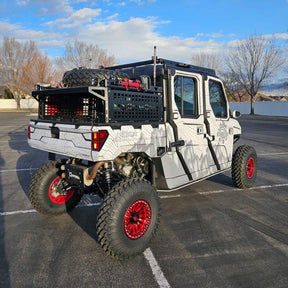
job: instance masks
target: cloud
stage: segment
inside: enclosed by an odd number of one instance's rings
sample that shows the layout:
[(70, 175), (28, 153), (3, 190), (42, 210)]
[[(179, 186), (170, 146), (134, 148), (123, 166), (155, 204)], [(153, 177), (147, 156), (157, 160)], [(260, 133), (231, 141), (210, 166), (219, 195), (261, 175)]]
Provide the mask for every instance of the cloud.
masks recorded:
[[(269, 39), (287, 40), (288, 40), (288, 33), (277, 33), (273, 34), (269, 34), (263, 35), (264, 38)], [(288, 3), (288, 0), (287, 1)]]
[[(209, 41), (197, 38), (200, 34), (194, 37), (164, 36), (157, 32), (162, 25), (167, 25), (171, 21), (154, 17), (141, 18), (139, 17), (133, 17), (125, 21), (118, 21), (119, 14), (112, 14), (104, 18), (103, 15), (107, 15), (107, 11), (101, 15), (102, 9), (83, 8), (72, 12), (66, 18), (62, 13), (61, 18), (48, 22), (42, 26), (42, 30), (25, 29), (25, 27), (15, 25), (4, 22), (0, 22), (0, 32), (3, 31), (3, 35), (8, 31), (14, 31), (9, 36), (21, 40), (33, 40), (39, 48), (49, 51), (53, 51), (54, 56), (61, 56), (65, 42), (77, 40), (98, 45), (101, 49), (107, 49), (108, 53), (114, 56), (120, 64), (129, 61), (137, 61), (150, 59), (153, 54), (153, 46), (157, 46), (158, 56), (164, 58), (168, 58), (179, 61), (189, 62), (193, 51), (216, 51), (221, 45), (216, 43), (212, 37)], [(60, 0), (51, 0), (55, 3)], [(40, 2), (43, 0), (35, 0)], [(63, 6), (65, 1), (62, 1)]]
[(7, 22), (1, 21), (0, 22), (0, 35), (7, 35), (14, 31), (14, 30), (19, 29), (20, 26), (15, 24), (11, 24)]
[(194, 37), (186, 38), (181, 38), (177, 36), (164, 37), (154, 31), (162, 22), (153, 17), (148, 18), (131, 18), (130, 20), (121, 22), (113, 20), (106, 22), (99, 22), (91, 24), (81, 28), (80, 29), (77, 34), (77, 40), (96, 44), (105, 49), (115, 56), (120, 62), (136, 60), (150, 59), (153, 53), (153, 48), (156, 44), (159, 57), (177, 59), (183, 61), (190, 61), (192, 49), (216, 49), (220, 46), (213, 41), (197, 41)]
[(35, 6), (39, 8), (37, 13), (41, 15), (52, 15), (62, 13), (69, 13), (73, 12), (73, 7), (68, 3), (72, 2), (68, 0), (48, 0), (50, 1), (44, 0), (32, 0), (34, 1), (28, 0), (17, 0), (16, 3), (20, 6), (37, 5)]
[[(64, 45), (63, 41), (57, 39), (61, 39), (57, 33), (46, 32), (44, 31), (39, 30), (39, 31), (31, 29), (24, 29), (26, 28), (19, 25), (11, 24), (6, 22), (0, 21), (0, 35), (12, 37), (16, 39), (17, 41), (22, 42), (29, 40), (30, 40), (34, 41), (39, 48), (45, 50), (49, 47), (63, 47)], [(1, 43), (2, 39), (0, 39)]]
[(55, 21), (51, 21), (45, 24), (55, 26), (53, 25), (58, 25), (63, 28), (73, 28), (78, 27), (86, 23), (92, 22), (95, 18), (96, 17), (100, 15), (101, 11), (101, 9), (100, 9), (83, 8), (72, 13), (72, 15), (67, 18), (60, 18)]
[(31, 1), (29, 0), (24, 0), (20, 1), (22, 0), (18, 0), (16, 1), (17, 5), (22, 6), (26, 5)]
[(126, 2), (131, 2), (135, 3), (140, 6), (148, 3), (153, 3), (157, 1), (158, 0), (130, 0)]
[(197, 33), (197, 35), (195, 36), (200, 37), (215, 38), (219, 38), (224, 37), (224, 34), (220, 31), (221, 32), (211, 33)]

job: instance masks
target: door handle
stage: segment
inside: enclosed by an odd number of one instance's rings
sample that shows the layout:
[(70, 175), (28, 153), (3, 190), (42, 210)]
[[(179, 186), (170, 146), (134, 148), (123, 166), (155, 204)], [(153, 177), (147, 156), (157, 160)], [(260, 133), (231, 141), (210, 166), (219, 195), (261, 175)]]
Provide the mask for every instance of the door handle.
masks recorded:
[(177, 147), (184, 146), (185, 145), (185, 141), (184, 140), (180, 140), (175, 142), (170, 142), (170, 147)]
[(204, 134), (204, 138), (206, 138), (211, 142), (215, 140), (215, 135)]

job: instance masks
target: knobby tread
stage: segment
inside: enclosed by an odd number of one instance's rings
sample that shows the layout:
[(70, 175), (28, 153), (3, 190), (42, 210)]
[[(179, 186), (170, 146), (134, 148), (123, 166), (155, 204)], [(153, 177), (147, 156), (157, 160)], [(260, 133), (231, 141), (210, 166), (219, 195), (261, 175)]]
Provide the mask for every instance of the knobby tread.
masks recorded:
[[(76, 191), (72, 197), (67, 203), (63, 204), (53, 204), (50, 200), (51, 204), (47, 201), (48, 197), (48, 189), (43, 189), (48, 186), (52, 183), (45, 183), (48, 179), (47, 175), (54, 174), (56, 177), (57, 175), (58, 168), (56, 168), (57, 165), (61, 165), (61, 159), (56, 161), (51, 161), (42, 166), (35, 174), (32, 179), (29, 189), (29, 198), (32, 205), (38, 212), (47, 216), (53, 216), (60, 215), (72, 210), (79, 202), (83, 196)], [(44, 182), (42, 181), (44, 177)]]
[[(148, 180), (136, 178), (127, 178), (116, 184), (109, 192), (102, 204), (97, 220), (96, 228), (97, 230), (98, 240), (104, 251), (112, 257), (122, 261), (133, 257), (142, 252), (146, 249), (157, 232), (160, 220), (160, 202), (156, 191)], [(125, 203), (133, 194), (132, 189), (135, 193), (144, 196), (140, 189), (144, 189), (151, 190), (147, 199), (152, 198), (150, 205), (152, 204), (157, 206), (157, 215), (151, 216), (155, 218), (155, 222), (151, 228), (150, 234), (145, 240), (141, 239), (147, 234), (148, 230), (143, 237), (137, 240), (123, 239), (123, 235), (116, 235), (114, 228), (117, 222), (115, 218), (118, 212), (117, 210), (125, 209), (122, 204), (118, 206), (119, 202)], [(124, 242), (126, 241), (130, 241), (131, 249), (127, 248)], [(134, 246), (135, 250), (132, 250), (132, 246)], [(135, 246), (139, 245), (139, 247)], [(124, 228), (123, 233), (124, 235)]]
[(63, 76), (62, 81), (65, 87), (91, 86), (92, 84), (92, 79), (96, 79), (99, 84), (101, 80), (110, 79), (112, 76), (117, 77), (124, 78), (128, 78), (128, 75), (122, 72), (118, 71), (110, 70), (98, 69), (76, 68), (69, 71), (66, 71)]
[[(252, 187), (256, 179), (257, 171), (257, 155), (255, 150), (253, 147), (246, 145), (240, 145), (236, 150), (233, 156), (232, 163), (232, 170), (231, 168), (232, 179), (236, 187), (243, 189)], [(249, 157), (253, 157), (253, 158), (255, 162), (255, 169), (253, 177), (250, 179), (247, 177), (246, 166)]]

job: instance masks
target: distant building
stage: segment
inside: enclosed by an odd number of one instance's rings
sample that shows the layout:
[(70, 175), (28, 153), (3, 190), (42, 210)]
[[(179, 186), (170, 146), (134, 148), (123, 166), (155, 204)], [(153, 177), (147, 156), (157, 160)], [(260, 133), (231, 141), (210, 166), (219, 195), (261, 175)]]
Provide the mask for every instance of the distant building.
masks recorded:
[(267, 85), (263, 87), (260, 91), (260, 93), (270, 97), (271, 98), (275, 100), (273, 101), (287, 101), (288, 99), (288, 82), (283, 82), (285, 83), (280, 83)]

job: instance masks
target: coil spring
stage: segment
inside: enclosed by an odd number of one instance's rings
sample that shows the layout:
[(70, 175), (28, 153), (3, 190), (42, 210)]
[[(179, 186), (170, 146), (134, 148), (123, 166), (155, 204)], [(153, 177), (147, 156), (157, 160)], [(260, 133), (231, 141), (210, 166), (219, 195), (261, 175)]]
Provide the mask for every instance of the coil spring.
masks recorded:
[(111, 181), (110, 172), (109, 163), (105, 163), (104, 166), (105, 170), (104, 174), (107, 185), (109, 190), (111, 189)]

